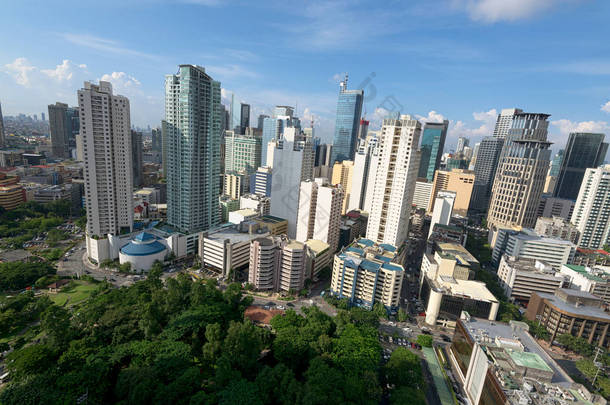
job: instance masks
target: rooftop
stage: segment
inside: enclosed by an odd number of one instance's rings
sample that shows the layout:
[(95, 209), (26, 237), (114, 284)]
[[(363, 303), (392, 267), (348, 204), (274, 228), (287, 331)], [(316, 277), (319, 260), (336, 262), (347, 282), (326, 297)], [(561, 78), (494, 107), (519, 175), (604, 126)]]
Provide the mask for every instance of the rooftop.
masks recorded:
[(223, 242), (228, 239), (231, 243), (235, 243), (248, 242), (258, 237), (267, 235), (268, 232), (255, 233), (251, 234), (247, 231), (240, 231), (239, 225), (229, 224), (224, 224), (220, 226), (209, 231), (205, 237), (207, 239), (219, 242)]
[(330, 245), (320, 240), (312, 239), (308, 239), (305, 243), (312, 251), (316, 253), (316, 255), (321, 253), (329, 249)]
[(598, 281), (602, 282), (607, 280), (591, 272), (591, 269), (584, 266), (574, 265), (570, 264), (566, 264), (562, 266), (564, 266), (571, 270), (580, 274), (586, 278), (593, 281)]
[(257, 218), (257, 220), (269, 223), (278, 223), (286, 221), (286, 220), (275, 216), (269, 215), (264, 215), (259, 218)]
[(477, 259), (465, 248), (461, 244), (449, 242), (437, 243), (439, 255), (443, 256), (446, 255), (450, 257), (454, 257), (460, 264), (468, 266), (473, 263), (479, 264)]
[[(610, 315), (598, 307), (582, 305), (576, 306), (570, 303), (564, 301), (559, 297), (555, 295), (546, 293), (534, 292), (543, 299), (547, 300), (550, 304), (559, 310), (570, 314), (576, 317), (582, 317), (597, 318), (606, 322), (610, 322)], [(599, 298), (587, 292), (576, 290), (569, 290), (570, 295), (599, 300)], [(565, 289), (561, 290), (565, 292)]]
[(524, 367), (546, 371), (553, 371), (539, 355), (535, 353), (525, 352), (516, 351), (511, 349), (506, 349), (507, 353), (516, 365)]
[[(521, 322), (514, 322), (506, 323), (471, 317), (469, 321), (462, 321), (471, 338), (484, 346), (495, 346), (494, 341), (496, 337), (519, 340), (524, 347), (526, 352), (536, 354), (553, 372), (553, 376), (551, 382), (565, 386), (570, 386), (573, 382), (569, 376), (556, 364), (544, 350), (534, 339), (527, 330), (527, 325)], [(532, 361), (534, 358), (524, 358), (518, 357), (518, 359)]]
[(479, 301), (498, 302), (496, 298), (487, 288), (484, 282), (472, 280), (462, 280), (453, 278), (453, 277), (440, 275), (434, 282), (438, 288), (445, 290), (445, 295), (460, 296), (467, 297)]

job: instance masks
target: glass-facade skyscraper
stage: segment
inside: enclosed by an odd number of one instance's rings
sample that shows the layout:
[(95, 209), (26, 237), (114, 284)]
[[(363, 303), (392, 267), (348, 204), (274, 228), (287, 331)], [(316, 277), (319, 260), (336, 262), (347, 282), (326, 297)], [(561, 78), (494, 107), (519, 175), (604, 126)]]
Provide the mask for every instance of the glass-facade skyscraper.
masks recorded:
[(213, 80), (205, 71), (203, 67), (192, 65), (180, 65), (178, 73), (166, 76), (165, 85), (165, 113), (164, 132), (167, 137), (166, 143), (167, 147), (166, 177), (167, 181), (167, 223), (182, 232), (191, 233), (206, 230), (220, 223), (220, 212), (219, 207), (220, 185), (218, 180), (220, 172), (221, 119), (222, 114), (220, 82)]
[(79, 112), (78, 108), (72, 108), (63, 103), (58, 102), (48, 106), (49, 121), (49, 125), (51, 137), (52, 153), (54, 157), (66, 159), (71, 157), (71, 151), (76, 148), (76, 135), (78, 135), (80, 130), (79, 117)]
[(364, 90), (347, 90), (347, 80), (340, 83), (340, 91), (338, 99), (337, 108), (335, 129), (331, 159), (331, 165), (338, 161), (349, 160), (353, 160), (357, 146), (358, 130), (362, 111)]
[(554, 196), (560, 198), (574, 200), (577, 198), (584, 175), (587, 168), (595, 168), (602, 165), (608, 148), (608, 144), (603, 142), (605, 135), (600, 133), (570, 133), (561, 164), (555, 189)]
[(445, 120), (441, 123), (426, 123), (424, 127), (421, 145), (421, 157), (418, 175), (419, 178), (425, 178), (430, 182), (432, 182), (434, 178), (434, 172), (439, 168), (446, 138), (449, 121)]
[(564, 149), (560, 149), (555, 155), (551, 163), (551, 167), (549, 172), (549, 176), (557, 177), (559, 174), (560, 169), (562, 162), (565, 150)]

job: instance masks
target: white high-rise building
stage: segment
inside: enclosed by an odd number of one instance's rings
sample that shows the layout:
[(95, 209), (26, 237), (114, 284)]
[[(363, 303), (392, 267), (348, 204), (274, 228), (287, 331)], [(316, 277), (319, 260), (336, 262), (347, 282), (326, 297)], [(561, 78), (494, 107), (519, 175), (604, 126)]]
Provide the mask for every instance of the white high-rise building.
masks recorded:
[(271, 215), (288, 220), (288, 238), (296, 238), (297, 210), (299, 203), (300, 185), (302, 181), (311, 180), (313, 175), (314, 150), (311, 141), (302, 137), (298, 128), (286, 128), (282, 139), (271, 141), (269, 145), (273, 145), (273, 163), (271, 181)]
[(371, 169), (369, 176), (368, 187), (372, 187), (372, 197), (366, 237), (378, 243), (385, 243), (399, 247), (406, 241), (408, 235), (409, 221), (416, 179), (418, 174), (420, 155), (418, 148), (421, 131), (421, 123), (409, 115), (401, 115), (399, 119), (388, 118), (384, 119), (381, 134), (379, 138), (378, 154), (375, 170)]
[[(87, 239), (102, 239), (109, 235), (115, 236), (133, 229), (133, 208), (132, 204), (133, 180), (130, 110), (130, 102), (125, 96), (113, 95), (110, 82), (100, 81), (99, 85), (88, 82), (78, 92), (78, 100), (80, 115), (80, 135), (82, 139), (84, 166), (85, 196), (85, 205), (87, 213)], [(97, 260), (98, 254), (88, 241), (87, 245), (89, 256)]]
[(296, 240), (302, 242), (312, 239), (320, 240), (326, 243), (330, 246), (332, 252), (336, 251), (338, 246), (341, 221), (341, 212), (344, 193), (341, 185), (331, 186), (326, 178), (316, 178), (315, 181), (308, 180), (301, 183), (300, 190), (299, 204), (296, 233)]
[(433, 184), (434, 183), (425, 181), (427, 179), (421, 179), (418, 181), (416, 181), (414, 192), (413, 203), (416, 207), (422, 209), (427, 210), (432, 196)]
[(571, 219), (571, 221), (577, 228), (580, 233), (580, 237), (578, 242), (578, 246), (583, 248), (596, 249), (602, 248), (610, 239), (610, 165), (605, 165), (598, 168), (590, 168), (586, 169)]
[(435, 225), (437, 224), (448, 225), (451, 219), (453, 208), (455, 201), (457, 195), (456, 192), (443, 190), (438, 192), (433, 208), (432, 215), (428, 237), (432, 234)]
[(514, 108), (508, 109), (503, 109), (499, 115), (498, 115), (496, 124), (494, 129), (493, 136), (497, 138), (506, 138), (508, 132), (512, 125), (513, 120), (516, 115), (524, 112), (520, 109)]
[(351, 189), (351, 195), (348, 204), (347, 212), (358, 209), (364, 209), (364, 206), (368, 183), (368, 175), (370, 167), (372, 154), (377, 145), (377, 138), (372, 136), (367, 136), (366, 139), (361, 140), (355, 155)]

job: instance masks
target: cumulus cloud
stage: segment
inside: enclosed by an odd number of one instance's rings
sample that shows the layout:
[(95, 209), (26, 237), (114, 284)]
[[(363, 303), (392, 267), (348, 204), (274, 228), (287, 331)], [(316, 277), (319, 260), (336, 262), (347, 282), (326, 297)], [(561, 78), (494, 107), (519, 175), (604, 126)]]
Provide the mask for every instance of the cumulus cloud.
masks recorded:
[(610, 101), (607, 102), (601, 106), (601, 111), (603, 111), (609, 113), (610, 113)]
[(21, 57), (16, 59), (11, 63), (5, 65), (6, 70), (7, 69), (6, 73), (13, 77), (17, 84), (27, 87), (31, 87), (30, 73), (31, 73), (37, 70), (25, 57)]
[(433, 110), (429, 112), (428, 112), (427, 116), (416, 115), (417, 119), (423, 123), (427, 122), (431, 122), (442, 123), (446, 118), (441, 114)]
[(567, 0), (470, 0), (453, 0), (454, 7), (465, 10), (469, 15), (472, 20), (488, 23), (492, 23), (500, 21), (513, 21), (530, 18), (543, 11), (558, 5)]
[(84, 64), (79, 64), (77, 65), (67, 59), (64, 59), (61, 64), (56, 66), (55, 69), (41, 69), (41, 72), (51, 78), (61, 81), (71, 80), (73, 77), (76, 70), (80, 69), (84, 70), (87, 66)]
[(497, 119), (497, 109), (491, 109), (487, 111), (477, 112), (472, 113), (474, 119), (479, 125), (473, 127), (460, 120), (453, 122), (449, 132), (450, 136), (480, 137), (491, 136)]
[(124, 72), (113, 72), (109, 74), (105, 74), (98, 80), (110, 82), (113, 86), (113, 92), (120, 93), (122, 92), (127, 94), (132, 93), (132, 90), (140, 87), (141, 83), (134, 77)]
[(559, 144), (565, 144), (567, 137), (570, 132), (604, 133), (609, 131), (610, 127), (608, 123), (604, 121), (586, 121), (578, 122), (565, 119), (551, 121), (551, 126), (557, 129), (558, 133), (552, 133), (549, 137), (549, 141)]

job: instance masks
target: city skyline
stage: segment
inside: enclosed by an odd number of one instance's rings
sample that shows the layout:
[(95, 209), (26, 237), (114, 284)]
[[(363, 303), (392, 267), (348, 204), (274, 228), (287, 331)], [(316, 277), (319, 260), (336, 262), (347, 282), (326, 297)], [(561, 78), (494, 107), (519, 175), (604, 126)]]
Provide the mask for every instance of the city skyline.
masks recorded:
[[(251, 117), (271, 113), (274, 105), (287, 104), (297, 107), (295, 113), (308, 126), (313, 114), (318, 135), (330, 144), (334, 130), (337, 85), (347, 71), (352, 89), (365, 88), (364, 116), (372, 121), (371, 129), (378, 129), (385, 112), (377, 109), (387, 98), (399, 104), (401, 112), (436, 121), (450, 119), (447, 146), (453, 149), (459, 136), (470, 137), (473, 144), (492, 132), (496, 114), (503, 108), (517, 106), (525, 110), (551, 113), (549, 137), (555, 151), (562, 147), (569, 132), (606, 132), (610, 111), (608, 89), (599, 83), (610, 73), (609, 61), (601, 56), (606, 45), (595, 40), (604, 34), (603, 18), (610, 6), (604, 3), (544, 1), (532, 8), (520, 1), (510, 2), (487, 1), (438, 1), (436, 24), (430, 24), (426, 15), (427, 4), (420, 2), (394, 8), (391, 13), (410, 19), (414, 28), (405, 28), (390, 20), (390, 10), (368, 3), (309, 2), (305, 7), (269, 3), (236, 7), (216, 1), (187, 2), (170, 5), (164, 2), (139, 2), (123, 6), (124, 12), (117, 14), (110, 8), (95, 11), (119, 24), (129, 21), (130, 30), (120, 35), (111, 25), (92, 27), (84, 17), (89, 7), (70, 7), (70, 2), (56, 7), (40, 3), (24, 13), (23, 6), (9, 4), (3, 9), (7, 23), (1, 27), (0, 84), (4, 115), (44, 113), (46, 105), (59, 101), (75, 106), (74, 94), (84, 80), (109, 79), (118, 93), (131, 99), (134, 125), (158, 127), (163, 114), (163, 76), (181, 62), (202, 65), (223, 83), (223, 102), (227, 105), (231, 95), (252, 106)], [(228, 30), (221, 21), (230, 14), (236, 23), (252, 17), (262, 29), (246, 36), (241, 28)], [(160, 28), (151, 36), (141, 27), (157, 20), (137, 17), (164, 16), (169, 9), (181, 23), (157, 24)], [(217, 41), (186, 40), (175, 48), (173, 39), (197, 33), (197, 37), (207, 38), (207, 29)], [(409, 65), (383, 62), (384, 55), (391, 52), (398, 62), (417, 60)], [(211, 15), (209, 26), (187, 24), (204, 15)], [(9, 35), (18, 28), (24, 37)], [(66, 29), (64, 18), (71, 18), (70, 29)], [(274, 60), (281, 51), (283, 64)], [(352, 23), (361, 29), (352, 34)], [(298, 25), (309, 26), (314, 30), (299, 29)], [(335, 21), (333, 14), (345, 17)], [(564, 52), (566, 45), (573, 51)]]

